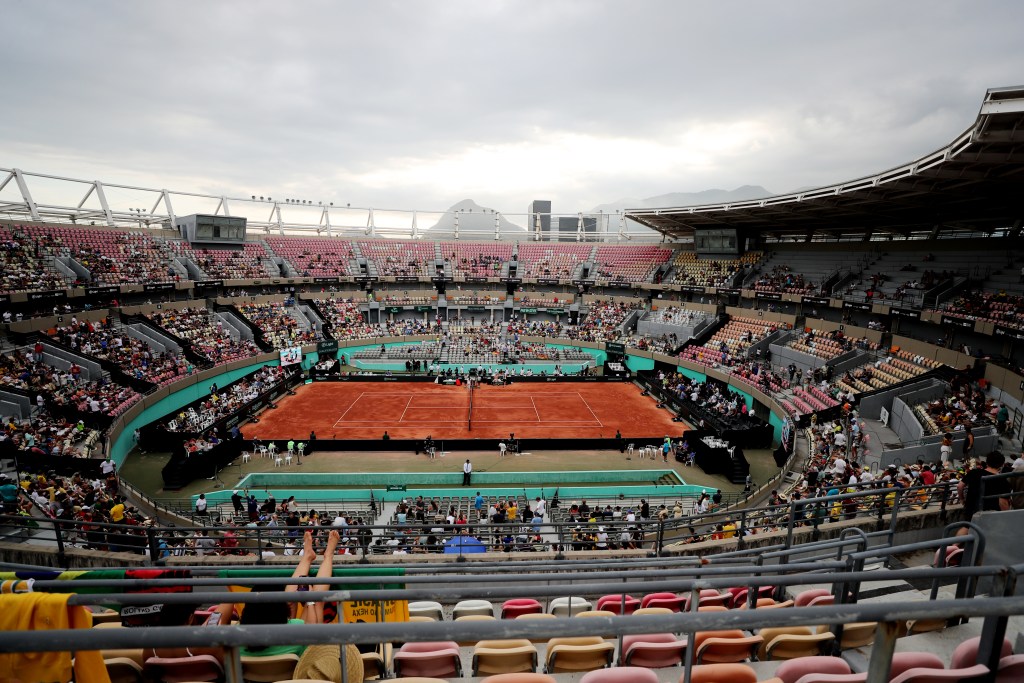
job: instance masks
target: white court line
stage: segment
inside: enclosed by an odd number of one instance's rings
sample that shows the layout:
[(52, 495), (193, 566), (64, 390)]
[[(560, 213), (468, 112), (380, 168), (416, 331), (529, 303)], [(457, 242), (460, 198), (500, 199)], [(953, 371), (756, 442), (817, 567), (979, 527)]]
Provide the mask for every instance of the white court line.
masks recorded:
[(577, 392), (577, 395), (587, 408), (588, 410), (592, 414), (594, 418), (602, 428), (604, 427), (603, 423), (599, 419), (594, 412), (585, 399)]
[(413, 395), (410, 395), (409, 399), (405, 408), (403, 412), (398, 421), (400, 424), (404, 419), (404, 417), (409, 408), (411, 404), (413, 399)]
[(540, 415), (539, 411), (537, 408), (534, 397), (531, 395), (530, 397), (531, 403), (534, 409), (537, 419), (538, 424), (542, 421)]
[(439, 406), (429, 406), (418, 405), (414, 406), (410, 406), (409, 409), (416, 410), (422, 409), (439, 410), (460, 410), (469, 406), (453, 406), (449, 405)]
[(354, 406), (358, 401), (362, 399), (366, 392), (362, 392), (350, 405), (348, 409), (339, 417), (335, 423), (335, 428), (342, 421), (347, 414)]

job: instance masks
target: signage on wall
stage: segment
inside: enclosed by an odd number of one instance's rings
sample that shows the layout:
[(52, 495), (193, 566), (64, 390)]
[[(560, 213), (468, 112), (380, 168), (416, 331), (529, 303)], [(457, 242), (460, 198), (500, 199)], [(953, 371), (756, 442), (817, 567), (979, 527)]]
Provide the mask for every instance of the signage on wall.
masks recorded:
[(941, 315), (941, 325), (948, 325), (965, 329), (973, 330), (975, 326), (974, 320), (943, 315)]
[(895, 317), (916, 320), (920, 320), (920, 311), (911, 309), (892, 307), (890, 310), (890, 314)]

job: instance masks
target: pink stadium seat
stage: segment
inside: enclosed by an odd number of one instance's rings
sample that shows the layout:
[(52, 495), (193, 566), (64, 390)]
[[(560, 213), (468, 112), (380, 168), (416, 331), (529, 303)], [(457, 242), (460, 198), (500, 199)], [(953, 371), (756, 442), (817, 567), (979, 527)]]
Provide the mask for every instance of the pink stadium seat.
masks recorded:
[(511, 599), (504, 602), (501, 609), (501, 619), (514, 619), (524, 614), (536, 614), (543, 613), (543, 607), (540, 602), (534, 599), (525, 598)]
[(618, 614), (629, 615), (640, 606), (640, 600), (632, 596), (626, 595), (623, 602), (623, 595), (607, 595), (600, 597), (595, 608), (601, 610), (606, 610)]

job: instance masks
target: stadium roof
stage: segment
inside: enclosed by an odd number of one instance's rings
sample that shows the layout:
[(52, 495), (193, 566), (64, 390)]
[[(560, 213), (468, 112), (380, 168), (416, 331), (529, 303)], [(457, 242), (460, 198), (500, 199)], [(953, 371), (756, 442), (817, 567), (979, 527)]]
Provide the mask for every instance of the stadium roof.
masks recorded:
[(696, 230), (736, 228), (741, 236), (765, 235), (778, 238), (826, 236), (889, 234), (907, 237), (964, 232), (990, 232), (1003, 228), (1019, 233), (1024, 212), (1024, 86), (988, 89), (975, 124), (942, 149), (901, 166), (877, 174), (834, 185), (788, 194), (726, 204), (627, 210), (626, 216), (671, 238), (692, 237)]

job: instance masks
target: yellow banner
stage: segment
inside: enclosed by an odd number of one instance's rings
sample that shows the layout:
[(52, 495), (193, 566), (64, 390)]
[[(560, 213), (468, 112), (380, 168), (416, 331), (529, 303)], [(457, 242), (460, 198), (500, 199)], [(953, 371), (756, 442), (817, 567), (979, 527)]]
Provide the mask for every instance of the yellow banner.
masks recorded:
[(368, 600), (360, 601), (344, 602), (342, 611), (345, 623), (403, 622), (409, 621), (408, 601), (402, 600), (382, 601)]

